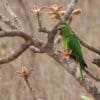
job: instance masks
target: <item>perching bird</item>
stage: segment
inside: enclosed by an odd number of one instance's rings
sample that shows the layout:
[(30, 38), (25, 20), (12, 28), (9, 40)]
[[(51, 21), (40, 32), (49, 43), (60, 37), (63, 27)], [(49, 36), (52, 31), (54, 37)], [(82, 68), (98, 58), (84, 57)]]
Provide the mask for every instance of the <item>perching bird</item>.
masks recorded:
[(84, 80), (83, 71), (87, 66), (83, 58), (83, 56), (81, 48), (80, 43), (76, 36), (75, 37), (74, 33), (69, 26), (70, 25), (60, 25), (56, 28), (59, 30), (60, 30), (61, 38), (63, 45), (64, 49), (68, 51), (72, 51), (70, 55), (70, 57), (74, 59), (78, 64), (80, 68), (80, 77), (82, 81)]

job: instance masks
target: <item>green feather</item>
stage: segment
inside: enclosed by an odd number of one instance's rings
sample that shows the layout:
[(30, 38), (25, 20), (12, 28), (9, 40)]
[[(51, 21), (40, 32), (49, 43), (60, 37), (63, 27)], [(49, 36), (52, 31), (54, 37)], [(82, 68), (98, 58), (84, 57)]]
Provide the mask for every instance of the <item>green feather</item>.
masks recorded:
[(73, 33), (73, 32), (69, 26), (67, 25), (60, 25), (59, 24), (58, 29), (61, 30), (62, 41), (64, 49), (68, 50), (72, 50), (72, 54), (71, 55), (74, 59), (75, 57), (75, 60), (79, 63), (80, 67), (80, 71), (81, 79), (84, 80), (83, 74), (82, 70), (83, 70), (85, 66), (83, 65), (86, 65), (84, 61), (82, 52), (81, 48), (80, 43), (76, 37)]

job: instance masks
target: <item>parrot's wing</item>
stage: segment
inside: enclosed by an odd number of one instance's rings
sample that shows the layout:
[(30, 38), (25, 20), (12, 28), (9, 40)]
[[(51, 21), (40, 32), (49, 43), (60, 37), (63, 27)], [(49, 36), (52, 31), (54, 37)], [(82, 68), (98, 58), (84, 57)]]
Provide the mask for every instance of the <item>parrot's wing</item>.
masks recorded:
[(75, 55), (81, 59), (83, 59), (82, 51), (81, 48), (79, 40), (77, 39), (75, 35), (71, 35), (73, 36), (70, 36), (69, 45), (70, 49), (74, 52)]

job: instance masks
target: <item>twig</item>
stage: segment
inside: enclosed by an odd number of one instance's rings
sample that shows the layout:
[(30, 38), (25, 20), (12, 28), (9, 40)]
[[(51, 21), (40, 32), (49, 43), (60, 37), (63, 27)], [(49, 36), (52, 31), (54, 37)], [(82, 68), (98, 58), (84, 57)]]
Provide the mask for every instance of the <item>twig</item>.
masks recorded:
[(34, 53), (41, 53), (42, 52), (39, 48), (32, 46), (30, 46), (30, 50)]
[(9, 55), (6, 57), (0, 58), (0, 64), (2, 64), (10, 62), (13, 60), (14, 60), (22, 54), (25, 50), (29, 48), (29, 46), (33, 43), (31, 41), (27, 41), (27, 42), (21, 45), (19, 49), (17, 49)]
[(99, 68), (100, 66), (100, 58), (96, 59), (95, 59), (91, 62), (97, 65)]
[(24, 78), (24, 79), (29, 90), (31, 95), (32, 95), (33, 99), (33, 100), (37, 100), (36, 99), (34, 95), (31, 87), (29, 82), (27, 78)]
[(19, 2), (21, 5), (25, 14), (25, 15), (27, 22), (27, 23), (29, 26), (31, 33), (33, 33), (33, 28), (32, 21), (31, 21), (29, 13), (28, 14), (29, 10), (27, 9), (27, 5), (24, 4), (24, 0), (19, 0)]
[(5, 7), (10, 14), (12, 18), (15, 22), (18, 27), (18, 29), (23, 31), (24, 30), (22, 26), (22, 24), (18, 17), (17, 15), (16, 17), (16, 15), (12, 10), (9, 5), (8, 0), (5, 0)]
[(6, 24), (6, 25), (12, 29), (17, 29), (16, 25), (10, 20), (6, 18), (6, 17), (1, 14), (0, 15), (0, 20)]
[(87, 70), (84, 71), (88, 74), (86, 75), (88, 75), (92, 78), (97, 81), (100, 81), (100, 78), (98, 77), (93, 76), (92, 73), (91, 73)]
[(82, 45), (91, 51), (97, 53), (99, 56), (100, 54), (100, 50), (97, 49), (91, 46), (84, 42), (77, 36), (76, 36)]
[(44, 27), (42, 27), (42, 24), (40, 18), (41, 14), (42, 13), (38, 12), (37, 12), (36, 16), (37, 14), (37, 19), (39, 27), (39, 32), (49, 33), (51, 32)]
[(22, 77), (26, 83), (27, 87), (28, 87), (29, 91), (33, 98), (33, 100), (37, 100), (35, 98), (35, 96), (31, 87), (28, 79), (29, 79), (29, 78), (32, 73), (33, 69), (27, 69), (26, 67), (22, 67), (21, 71), (17, 71), (17, 75), (18, 73), (19, 77)]
[(27, 41), (25, 43), (21, 45), (19, 49), (17, 49), (9, 55), (6, 57), (0, 58), (0, 64), (8, 63), (9, 62), (16, 59), (18, 57), (27, 49), (31, 46), (34, 46), (40, 49), (36, 50), (36, 48), (34, 49), (31, 48), (32, 51), (37, 52), (35, 51), (39, 52), (43, 52), (43, 50), (42, 50), (44, 45), (43, 42), (40, 41), (35, 38), (34, 38), (30, 35), (27, 34), (22, 31), (12, 30), (14, 31), (0, 31), (0, 37), (15, 37), (16, 36), (21, 37)]

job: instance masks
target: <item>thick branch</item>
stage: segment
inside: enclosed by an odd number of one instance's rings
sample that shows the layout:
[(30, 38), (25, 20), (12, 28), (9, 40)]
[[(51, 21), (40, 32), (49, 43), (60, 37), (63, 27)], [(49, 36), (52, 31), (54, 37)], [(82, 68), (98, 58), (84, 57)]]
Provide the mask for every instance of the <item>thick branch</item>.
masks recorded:
[(8, 57), (0, 58), (0, 64), (8, 63), (9, 62), (16, 59), (18, 57), (27, 49), (28, 49), (31, 44), (31, 41), (27, 41), (27, 42), (21, 45), (19, 49), (17, 49), (9, 55), (7, 56)]
[(76, 5), (78, 2), (78, 0), (72, 0), (70, 4), (69, 4), (67, 9), (66, 12), (65, 17), (65, 21), (67, 21), (71, 15), (76, 6)]
[[(100, 100), (97, 98), (100, 98), (100, 92), (95, 85), (96, 84), (93, 84), (90, 80), (90, 79), (85, 76), (85, 80), (83, 84), (81, 82), (79, 78), (80, 76), (81, 75), (77, 74), (77, 69), (75, 68), (78, 68), (76, 64), (75, 66), (75, 62), (73, 65), (73, 61), (69, 60), (69, 61), (64, 60), (66, 61), (61, 62), (59, 55), (57, 54), (51, 53), (53, 54), (47, 54), (49, 55), (55, 59), (59, 64), (61, 64), (64, 69), (65, 70), (74, 76), (78, 81), (87, 91), (88, 92), (97, 100)], [(100, 79), (99, 80), (100, 82)]]
[(26, 33), (22, 31), (13, 30), (11, 31), (0, 31), (0, 37), (17, 37), (15, 36), (20, 37), (21, 37), (25, 40), (27, 41), (28, 40), (32, 41), (31, 45), (32, 45), (40, 49), (43, 49), (44, 43), (38, 39), (34, 38), (33, 36), (29, 35)]

